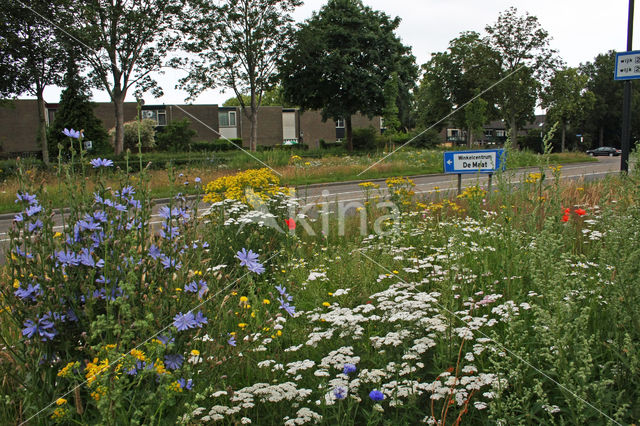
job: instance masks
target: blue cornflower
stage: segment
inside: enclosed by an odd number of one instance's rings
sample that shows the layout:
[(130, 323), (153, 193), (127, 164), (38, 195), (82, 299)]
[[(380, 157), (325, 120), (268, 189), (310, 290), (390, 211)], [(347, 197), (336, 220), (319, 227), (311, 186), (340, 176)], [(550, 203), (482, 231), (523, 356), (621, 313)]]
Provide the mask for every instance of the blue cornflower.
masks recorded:
[(97, 158), (92, 160), (91, 159), (90, 163), (94, 168), (107, 167), (112, 167), (114, 163), (113, 162), (112, 160), (106, 159)]
[(196, 314), (195, 319), (196, 325), (200, 328), (201, 328), (203, 324), (207, 324), (208, 322), (208, 320), (200, 311)]
[(130, 186), (126, 186), (122, 188), (121, 191), (116, 191), (115, 194), (118, 197), (124, 197), (128, 196), (133, 195), (136, 193), (134, 187)]
[(15, 295), (23, 300), (30, 299), (35, 302), (36, 301), (36, 297), (42, 295), (42, 291), (39, 284), (34, 285), (30, 283), (26, 289), (19, 288), (15, 291)]
[(285, 295), (286, 293), (286, 287), (282, 286), (277, 286), (276, 284), (275, 288), (280, 294), (281, 295)]
[(384, 395), (381, 391), (377, 390), (372, 390), (369, 394), (370, 399), (374, 401), (380, 401), (384, 400), (385, 396)]
[(185, 380), (184, 378), (181, 378), (177, 380), (178, 383), (182, 389), (191, 390), (192, 388), (193, 383), (192, 379)]
[(50, 317), (47, 313), (40, 318), (35, 321), (29, 319), (25, 320), (24, 324), (25, 328), (22, 330), (22, 334), (28, 338), (31, 338), (36, 335), (42, 337), (42, 341), (52, 340), (57, 335), (57, 331), (55, 330), (54, 325), (50, 320)]
[(257, 263), (258, 255), (251, 250), (247, 251), (244, 247), (242, 250), (237, 252), (236, 256), (234, 256), (240, 260), (240, 266), (245, 266), (249, 267), (253, 264)]
[(22, 222), (24, 219), (23, 214), (21, 213), (14, 215), (14, 221), (17, 222)]
[(343, 387), (337, 387), (333, 389), (333, 394), (336, 399), (341, 400), (347, 397), (347, 390)]
[(354, 364), (346, 363), (343, 368), (343, 374), (347, 375), (355, 372), (356, 371), (356, 367)]
[(227, 341), (228, 344), (235, 347), (236, 345), (236, 340), (234, 335), (232, 335)]
[(184, 331), (188, 329), (196, 327), (198, 324), (195, 319), (193, 312), (187, 312), (185, 315), (180, 312), (174, 318), (173, 325), (180, 331)]
[(194, 281), (192, 281), (184, 286), (184, 291), (194, 293), (198, 291), (198, 284)]
[(64, 128), (65, 129), (61, 132), (65, 135), (71, 138), (78, 139), (83, 136), (81, 132), (82, 131), (77, 130)]
[(195, 183), (199, 183), (201, 182), (201, 178), (199, 177), (195, 177), (194, 181)]
[(171, 354), (169, 355), (165, 355), (164, 358), (166, 367), (171, 370), (176, 370), (180, 368), (182, 366), (184, 358), (182, 355), (178, 354)]

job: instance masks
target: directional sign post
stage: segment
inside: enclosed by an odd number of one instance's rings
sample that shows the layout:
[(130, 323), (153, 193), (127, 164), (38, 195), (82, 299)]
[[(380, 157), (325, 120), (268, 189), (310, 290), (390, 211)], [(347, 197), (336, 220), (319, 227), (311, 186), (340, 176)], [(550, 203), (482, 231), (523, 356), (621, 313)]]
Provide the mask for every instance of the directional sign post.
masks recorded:
[(444, 153), (444, 173), (451, 174), (458, 174), (458, 192), (461, 193), (461, 184), (462, 174), (468, 174), (489, 173), (489, 187), (490, 189), (492, 175), (498, 170), (504, 170), (504, 149), (493, 149), (491, 150), (459, 151), (450, 151)]
[(629, 51), (627, 52), (621, 52), (616, 54), (616, 61), (614, 79), (617, 80), (625, 80), (640, 79), (640, 51)]

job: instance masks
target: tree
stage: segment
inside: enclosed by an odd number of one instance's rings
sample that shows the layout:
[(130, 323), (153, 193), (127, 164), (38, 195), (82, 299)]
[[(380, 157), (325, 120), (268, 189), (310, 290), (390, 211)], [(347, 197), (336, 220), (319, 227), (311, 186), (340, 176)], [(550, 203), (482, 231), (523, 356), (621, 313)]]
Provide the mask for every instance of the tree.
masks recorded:
[(578, 68), (565, 68), (556, 71), (550, 82), (549, 86), (545, 90), (542, 95), (542, 107), (547, 109), (547, 122), (559, 122), (561, 127), (561, 152), (565, 152), (566, 131), (568, 123), (575, 124), (583, 119), (585, 111), (589, 110), (595, 101), (595, 95), (586, 89), (588, 76), (579, 73)]
[(401, 64), (412, 63), (410, 49), (404, 46), (394, 33), (400, 22), (399, 18), (392, 19), (385, 14), (364, 6), (360, 0), (329, 0), (327, 4), (300, 26), (280, 67), (285, 99), (304, 109), (320, 109), (323, 119), (344, 119), (348, 149), (353, 150), (351, 116), (358, 113), (371, 117), (382, 114), (385, 105), (384, 86), (396, 70), (402, 76)]
[(60, 103), (53, 122), (49, 128), (49, 151), (55, 155), (58, 151), (58, 144), (63, 145), (63, 151), (67, 151), (69, 147), (69, 138), (62, 133), (63, 129), (70, 128), (83, 131), (84, 139), (92, 142), (92, 150), (97, 153), (104, 153), (110, 150), (107, 132), (102, 123), (94, 114), (93, 110), (94, 106), (90, 101), (90, 94), (86, 82), (80, 77), (77, 63), (70, 56), (67, 60), (67, 72), (62, 83), (65, 88), (61, 94)]
[[(180, 83), (192, 97), (207, 89), (219, 86), (233, 90), (244, 114), (250, 120), (251, 128), (249, 146), (254, 152), (257, 148), (258, 111), (261, 105), (264, 92), (271, 88), (276, 80), (276, 67), (286, 48), (293, 30), (291, 12), (303, 2), (299, 0), (192, 0), (188, 12), (190, 18), (185, 21), (183, 29), (188, 38), (183, 44), (184, 49), (197, 55), (183, 62), (189, 73)], [(248, 94), (248, 104), (242, 94)]]
[[(597, 55), (593, 62), (588, 62), (580, 66), (581, 72), (588, 76), (587, 89), (594, 94), (595, 100), (592, 107), (585, 111), (585, 129), (593, 141), (598, 140), (598, 146), (608, 145), (613, 146), (620, 146), (622, 118), (623, 86), (622, 82), (613, 80), (613, 75), (615, 67), (615, 51), (611, 51)], [(640, 85), (632, 84), (632, 140), (640, 140)]]
[(501, 78), (506, 79), (496, 88), (499, 92), (498, 104), (502, 117), (509, 126), (512, 139), (516, 143), (518, 128), (533, 118), (535, 106), (540, 92), (553, 71), (560, 64), (555, 55), (556, 51), (549, 48), (550, 38), (547, 32), (541, 26), (537, 18), (526, 13), (522, 16), (518, 16), (516, 7), (512, 7), (500, 14), (496, 23), (485, 28), (488, 34), (487, 41), (493, 50), (497, 52), (501, 63)]
[(447, 51), (434, 54), (429, 62), (423, 66), (424, 72), (423, 79), (427, 82), (421, 87), (427, 91), (422, 94), (424, 106), (428, 109), (423, 115), (423, 126), (428, 127), (455, 111), (451, 119), (457, 127), (467, 129), (467, 145), (471, 146), (474, 136), (478, 134), (480, 128), (490, 119), (497, 115), (494, 106), (496, 102), (495, 91), (482, 92), (489, 88), (499, 77), (500, 72), (499, 61), (496, 54), (480, 36), (477, 32), (462, 32), (460, 36), (452, 40)]
[(36, 97), (38, 108), (38, 142), (40, 143), (43, 161), (48, 165), (49, 159), (47, 137), (46, 108), (43, 94), (46, 86), (59, 83), (64, 67), (65, 50), (57, 37), (51, 22), (56, 19), (57, 3), (39, 0), (30, 1), (28, 9), (15, 1), (7, 0), (2, 0), (1, 5), (5, 15), (0, 24), (0, 96), (16, 96), (26, 93)]
[(181, 10), (180, 0), (87, 0), (85, 1), (71, 1), (66, 11), (74, 25), (66, 29), (78, 42), (82, 43), (82, 54), (90, 69), (89, 79), (94, 85), (105, 90), (113, 101), (115, 120), (115, 133), (114, 148), (116, 155), (123, 151), (124, 137), (124, 102), (129, 90), (135, 87), (138, 95), (150, 89), (155, 96), (159, 96), (163, 93), (151, 74), (161, 70), (165, 56), (175, 45), (177, 35), (174, 29)]

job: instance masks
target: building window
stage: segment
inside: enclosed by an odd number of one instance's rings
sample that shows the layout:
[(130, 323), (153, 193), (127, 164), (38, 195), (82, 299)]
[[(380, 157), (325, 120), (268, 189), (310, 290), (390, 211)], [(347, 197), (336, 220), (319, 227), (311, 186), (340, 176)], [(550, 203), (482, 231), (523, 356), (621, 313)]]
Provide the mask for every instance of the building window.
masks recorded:
[(222, 127), (235, 127), (236, 125), (236, 112), (234, 111), (221, 111), (218, 113), (219, 119), (219, 126)]
[(142, 118), (152, 120), (155, 122), (156, 126), (167, 126), (166, 114), (166, 110), (159, 110), (153, 109), (155, 110), (142, 110)]
[(345, 126), (345, 124), (344, 119), (341, 118), (336, 120), (336, 128), (344, 128)]
[(497, 130), (495, 131), (496, 137), (506, 137), (506, 130)]
[(484, 136), (487, 138), (489, 138), (493, 137), (493, 131), (491, 130), (485, 130), (484, 132)]

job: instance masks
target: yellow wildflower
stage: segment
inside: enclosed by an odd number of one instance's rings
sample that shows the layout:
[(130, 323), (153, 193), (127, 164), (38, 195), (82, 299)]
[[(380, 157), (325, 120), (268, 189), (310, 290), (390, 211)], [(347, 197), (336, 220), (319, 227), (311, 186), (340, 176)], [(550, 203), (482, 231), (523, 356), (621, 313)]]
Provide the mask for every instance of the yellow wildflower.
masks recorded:
[(240, 298), (240, 302), (242, 303), (246, 303), (248, 300), (249, 299), (245, 296), (241, 296)]
[(13, 288), (18, 289), (20, 286), (20, 281), (18, 279), (14, 279), (13, 286)]
[(330, 305), (330, 303), (328, 302), (323, 302), (322, 305), (326, 307), (329, 307)]
[(182, 392), (182, 388), (178, 382), (176, 380), (169, 385), (169, 390), (176, 392)]
[(63, 418), (66, 414), (67, 412), (68, 411), (63, 408), (59, 407), (55, 409), (51, 416), (52, 419), (58, 419)]
[(140, 350), (136, 349), (132, 349), (130, 352), (130, 354), (136, 358), (141, 361), (146, 361), (147, 358), (146, 357), (144, 352)]
[(67, 402), (67, 400), (63, 398), (58, 398), (56, 401), (56, 405), (60, 406), (66, 404)]
[(243, 329), (248, 325), (245, 323), (239, 323), (238, 326), (239, 328)]
[(70, 362), (58, 372), (57, 376), (60, 377), (66, 377), (70, 372), (72, 368), (76, 368), (80, 365), (79, 364), (78, 362)]
[(266, 305), (270, 304), (270, 300), (268, 299), (263, 299), (262, 303)]
[(64, 235), (60, 232), (55, 232), (54, 236), (52, 237), (57, 238), (63, 237), (61, 236)]
[(198, 356), (200, 355), (200, 351), (195, 349), (191, 350), (190, 354), (193, 356)]

